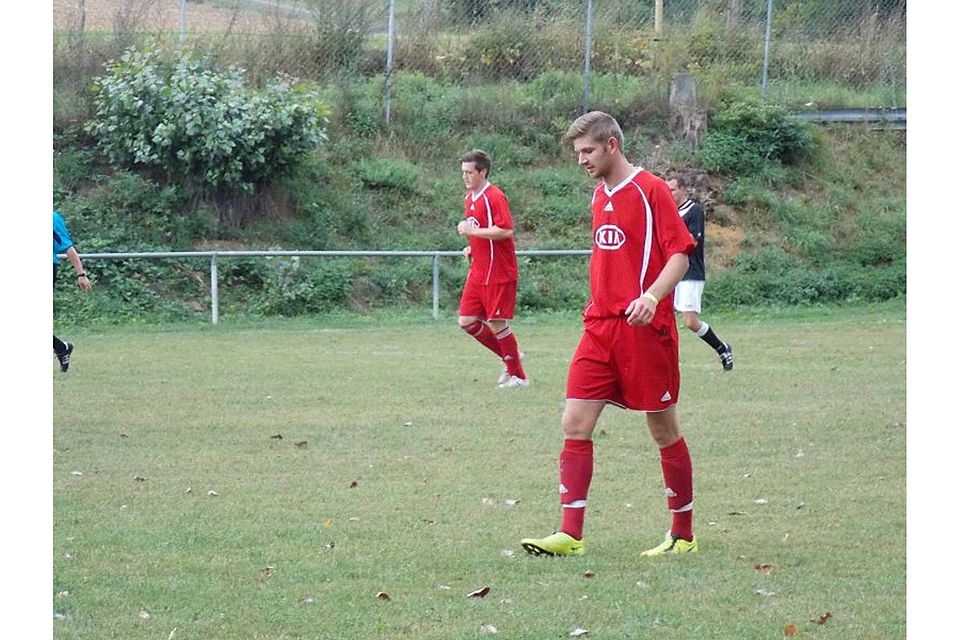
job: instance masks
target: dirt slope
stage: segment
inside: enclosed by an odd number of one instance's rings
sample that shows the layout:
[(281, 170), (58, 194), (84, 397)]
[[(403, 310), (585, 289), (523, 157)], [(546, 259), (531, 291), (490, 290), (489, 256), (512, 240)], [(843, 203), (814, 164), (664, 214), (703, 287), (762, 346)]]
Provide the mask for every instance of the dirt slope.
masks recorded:
[[(113, 31), (117, 24), (130, 25), (130, 30), (147, 33), (166, 31), (180, 31), (180, 0), (84, 0), (85, 12), (84, 29), (90, 31)], [(290, 26), (310, 26), (308, 21), (300, 21), (287, 17), (276, 11), (247, 9), (245, 2), (238, 2), (232, 7), (227, 3), (217, 3), (212, 0), (187, 0), (187, 32), (210, 31), (259, 32), (269, 30), (277, 26), (278, 22)], [(53, 0), (53, 27), (55, 31), (69, 31), (75, 28), (79, 12), (80, 0)]]

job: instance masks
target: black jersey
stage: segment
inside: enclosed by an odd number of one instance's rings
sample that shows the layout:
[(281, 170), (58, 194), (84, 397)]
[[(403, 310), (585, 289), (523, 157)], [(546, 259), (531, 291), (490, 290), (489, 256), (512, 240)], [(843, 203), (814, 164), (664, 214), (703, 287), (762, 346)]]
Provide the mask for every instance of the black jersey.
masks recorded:
[(697, 244), (693, 251), (689, 256), (689, 267), (682, 280), (696, 280), (701, 281), (706, 279), (706, 273), (704, 251), (705, 218), (703, 209), (700, 204), (688, 198), (678, 209), (681, 216), (685, 223), (688, 230)]

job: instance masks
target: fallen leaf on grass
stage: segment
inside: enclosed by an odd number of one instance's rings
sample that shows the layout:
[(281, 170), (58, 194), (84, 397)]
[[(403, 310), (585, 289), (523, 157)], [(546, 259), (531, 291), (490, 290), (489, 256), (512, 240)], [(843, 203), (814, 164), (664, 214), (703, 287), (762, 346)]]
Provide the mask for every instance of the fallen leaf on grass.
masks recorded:
[(412, 421), (408, 421), (404, 423), (405, 428), (406, 427), (409, 427), (413, 425), (413, 423)]
[(730, 512), (726, 515), (733, 516), (746, 516), (747, 514), (746, 512), (736, 511), (732, 511), (734, 512)]
[(213, 490), (209, 490), (206, 494), (210, 497), (218, 497), (220, 494), (217, 492)]
[(76, 470), (71, 472), (71, 475), (79, 477), (83, 475), (84, 474), (80, 471)]
[(757, 594), (766, 597), (770, 597), (776, 594), (774, 592), (763, 588), (759, 588), (755, 590), (756, 595)]
[(126, 438), (129, 436), (125, 433), (121, 433), (119, 434), (121, 438)]
[(832, 617), (832, 612), (826, 612), (819, 616), (814, 622), (821, 625), (826, 623), (826, 621)]
[(391, 598), (386, 592), (381, 591), (376, 594), (376, 599), (384, 601), (388, 601), (392, 599)]
[(439, 587), (438, 588), (442, 590), (451, 590), (451, 588), (449, 585), (441, 584), (437, 586)]
[(261, 570), (261, 574), (266, 577), (271, 577), (274, 569), (274, 565), (268, 565), (262, 569)]
[(467, 594), (466, 598), (478, 598), (476, 597), (482, 598), (486, 596), (490, 593), (490, 587), (486, 586), (471, 592)]
[(174, 640), (176, 633), (177, 629), (176, 627), (171, 630), (167, 640)]
[(66, 614), (58, 612), (54, 612), (53, 617), (56, 620), (65, 620), (69, 618)]
[(588, 635), (589, 631), (586, 629), (578, 627), (569, 633), (569, 637), (578, 637)]
[(133, 479), (138, 482), (144, 482), (148, 479), (146, 477), (139, 475), (135, 475), (134, 474)]
[(496, 634), (498, 630), (496, 626), (489, 624), (484, 623), (480, 625), (480, 630), (482, 634)]
[(769, 575), (772, 571), (773, 565), (769, 563), (763, 563), (755, 565), (756, 570), (763, 575)]
[(754, 504), (763, 505), (768, 504), (768, 500), (764, 498), (758, 498), (754, 500)]
[(596, 577), (596, 573), (592, 570), (588, 570), (584, 572), (583, 577), (586, 578), (591, 578)]
[(295, 443), (295, 446), (299, 448), (306, 448), (308, 443), (306, 440), (302, 440), (304, 441), (299, 441)]
[(309, 604), (314, 602), (314, 598), (309, 594), (302, 594), (298, 599), (299, 604)]
[(184, 493), (187, 494), (191, 494), (192, 492), (192, 488), (190, 487), (188, 487), (185, 491)]
[(797, 510), (803, 509), (805, 507), (805, 503), (804, 502), (800, 502), (796, 507)]
[(140, 610), (137, 617), (143, 620), (148, 620), (152, 617), (151, 616), (146, 610)]
[(503, 549), (500, 553), (501, 556), (507, 558), (514, 557), (515, 553), (513, 550), (509, 549)]
[(282, 434), (278, 433), (277, 434), (271, 435), (270, 438), (279, 440), (283, 439), (283, 438)]
[(513, 506), (519, 503), (521, 501), (518, 499), (504, 499), (504, 504), (508, 506)]
[(359, 485), (358, 481), (354, 480), (350, 483), (349, 487), (351, 488), (355, 488)]
[(332, 541), (324, 545), (324, 548), (327, 549), (333, 549), (335, 546), (335, 541)]
[(325, 528), (329, 528), (333, 526), (335, 520), (328, 518), (324, 520), (322, 524)]
[(792, 636), (796, 635), (798, 629), (795, 624), (790, 624), (785, 626), (784, 631), (784, 636)]
[(493, 498), (485, 497), (481, 500), (482, 504), (489, 506), (492, 506), (496, 504), (496, 500), (493, 499)]

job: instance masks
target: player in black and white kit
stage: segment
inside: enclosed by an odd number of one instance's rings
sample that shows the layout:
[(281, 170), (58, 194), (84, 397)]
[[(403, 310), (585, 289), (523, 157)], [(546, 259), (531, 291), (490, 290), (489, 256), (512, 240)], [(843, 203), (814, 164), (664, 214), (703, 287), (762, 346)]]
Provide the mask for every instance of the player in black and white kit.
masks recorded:
[(680, 214), (697, 245), (689, 258), (689, 266), (688, 270), (676, 287), (674, 293), (674, 310), (681, 312), (685, 326), (693, 332), (717, 352), (724, 371), (733, 370), (733, 357), (731, 345), (720, 340), (711, 327), (700, 319), (701, 303), (706, 277), (704, 250), (705, 218), (702, 206), (697, 202), (689, 198), (686, 184), (681, 175), (667, 181)]

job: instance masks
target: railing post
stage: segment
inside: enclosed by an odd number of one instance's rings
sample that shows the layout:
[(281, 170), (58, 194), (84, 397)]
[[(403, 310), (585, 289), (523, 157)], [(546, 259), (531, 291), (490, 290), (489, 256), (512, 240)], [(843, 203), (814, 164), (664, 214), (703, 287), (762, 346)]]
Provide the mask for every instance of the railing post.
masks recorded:
[(210, 271), (210, 283), (211, 305), (211, 320), (214, 325), (218, 324), (219, 311), (218, 308), (218, 284), (217, 261), (217, 255), (215, 251), (211, 256)]
[(440, 289), (439, 284), (439, 254), (434, 254), (433, 258), (432, 273), (433, 314), (433, 318), (436, 320), (439, 316), (439, 293)]

